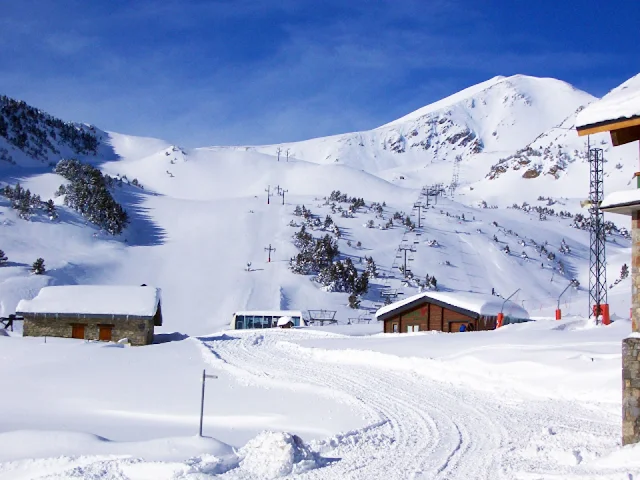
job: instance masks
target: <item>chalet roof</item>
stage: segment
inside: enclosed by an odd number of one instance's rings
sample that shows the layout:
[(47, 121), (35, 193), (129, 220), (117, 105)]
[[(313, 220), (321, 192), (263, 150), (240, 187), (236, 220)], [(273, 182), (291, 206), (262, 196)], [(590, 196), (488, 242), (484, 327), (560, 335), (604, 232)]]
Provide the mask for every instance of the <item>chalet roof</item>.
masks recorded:
[[(376, 320), (383, 320), (396, 314), (411, 310), (417, 306), (429, 302), (475, 318), (482, 316), (495, 316), (502, 311), (506, 315), (521, 318), (529, 318), (529, 314), (525, 309), (510, 301), (506, 301), (501, 297), (492, 295), (469, 292), (424, 292), (383, 307), (376, 312)], [(502, 307), (504, 302), (504, 310)]]
[(605, 197), (600, 206), (600, 210), (607, 212), (630, 215), (635, 211), (640, 210), (640, 189), (634, 189), (632, 190), (621, 191), (610, 193)]
[(144, 317), (154, 317), (160, 301), (160, 289), (148, 286), (81, 285), (70, 285), (68, 286), (51, 286), (42, 288), (34, 299), (28, 300), (21, 300), (16, 309), (17, 313), (61, 314), (114, 315)]
[(601, 99), (595, 101), (579, 112), (576, 118), (576, 128), (581, 136), (604, 131), (608, 131), (640, 125), (640, 73), (612, 90)]

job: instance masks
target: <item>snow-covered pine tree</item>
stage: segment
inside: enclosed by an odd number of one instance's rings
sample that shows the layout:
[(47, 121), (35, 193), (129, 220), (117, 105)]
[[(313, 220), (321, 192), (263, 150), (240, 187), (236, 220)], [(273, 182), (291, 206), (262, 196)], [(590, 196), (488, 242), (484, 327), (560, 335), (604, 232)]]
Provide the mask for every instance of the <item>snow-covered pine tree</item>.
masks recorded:
[(44, 274), (46, 270), (45, 267), (45, 263), (43, 258), (38, 258), (32, 265), (31, 272), (34, 274), (39, 275)]
[(5, 265), (8, 260), (8, 258), (3, 250), (0, 249), (0, 265)]
[(377, 266), (373, 258), (365, 256), (366, 266), (366, 270), (368, 273), (370, 277), (377, 278), (378, 274), (377, 270)]
[(58, 218), (58, 214), (52, 199), (49, 199), (44, 205), (45, 211), (50, 220), (54, 220), (54, 219)]

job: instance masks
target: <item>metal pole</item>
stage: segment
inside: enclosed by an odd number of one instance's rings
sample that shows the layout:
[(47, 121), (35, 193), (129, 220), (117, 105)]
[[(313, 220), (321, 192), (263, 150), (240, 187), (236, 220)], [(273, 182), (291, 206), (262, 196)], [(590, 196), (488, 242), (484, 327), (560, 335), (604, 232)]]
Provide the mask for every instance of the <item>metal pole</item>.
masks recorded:
[(404, 276), (406, 279), (407, 275), (407, 251), (405, 248), (404, 253)]
[(510, 296), (505, 299), (501, 307), (501, 314), (503, 311), (504, 305), (505, 305), (507, 301), (517, 293), (520, 289), (519, 287), (517, 290), (513, 292)]
[(560, 302), (561, 298), (568, 289), (573, 285), (574, 285), (574, 281), (572, 280), (562, 292), (559, 296), (557, 300), (557, 309), (560, 309)]
[(201, 400), (200, 417), (199, 432), (199, 436), (202, 437), (203, 427), (203, 418), (204, 406), (205, 388), (205, 384), (206, 372), (207, 371), (203, 370), (202, 377), (202, 389)]

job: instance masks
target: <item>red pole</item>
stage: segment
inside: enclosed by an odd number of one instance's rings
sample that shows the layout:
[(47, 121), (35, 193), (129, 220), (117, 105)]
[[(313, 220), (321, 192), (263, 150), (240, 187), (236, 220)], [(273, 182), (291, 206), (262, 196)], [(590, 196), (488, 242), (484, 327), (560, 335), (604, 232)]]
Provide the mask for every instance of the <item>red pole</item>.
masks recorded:
[(556, 320), (561, 320), (561, 311), (560, 309), (556, 309), (555, 312), (555, 316)]

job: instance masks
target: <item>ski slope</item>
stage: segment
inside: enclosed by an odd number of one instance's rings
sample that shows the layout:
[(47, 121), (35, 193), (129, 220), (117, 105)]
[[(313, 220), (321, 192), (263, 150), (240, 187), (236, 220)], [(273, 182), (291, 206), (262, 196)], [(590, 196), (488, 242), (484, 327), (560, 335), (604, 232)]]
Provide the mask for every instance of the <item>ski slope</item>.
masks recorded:
[[(103, 172), (126, 181), (113, 194), (130, 214), (131, 224), (120, 237), (108, 236), (53, 196), (64, 180), (45, 162), (12, 153), (15, 163), (0, 162), (0, 186), (20, 184), (46, 199), (54, 198), (60, 217), (53, 221), (39, 214), (27, 222), (0, 196), (1, 247), (10, 259), (0, 270), (0, 315), (12, 314), (21, 299), (32, 299), (47, 285), (151, 285), (162, 288), (163, 327), (157, 330), (161, 344), (138, 349), (57, 339), (0, 336), (0, 356), (9, 360), (0, 384), (12, 394), (9, 410), (0, 419), (0, 479), (12, 478), (202, 478), (259, 479), (290, 475), (297, 478), (382, 478), (627, 479), (640, 475), (637, 448), (619, 448), (620, 342), (629, 332), (630, 280), (619, 278), (621, 266), (630, 261), (631, 243), (617, 232), (607, 236), (607, 270), (613, 326), (587, 329), (589, 232), (572, 227), (572, 219), (511, 208), (514, 203), (584, 214), (579, 202), (588, 194), (588, 165), (584, 157), (584, 140), (572, 137), (575, 114), (594, 98), (557, 80), (499, 76), (374, 130), (281, 145), (183, 148), (161, 140), (100, 131), (99, 153), (81, 160), (98, 165)], [(436, 276), (439, 291), (495, 292), (525, 308), (536, 321), (491, 332), (380, 335), (380, 324), (350, 325), (350, 319), (371, 317), (382, 302), (381, 291), (394, 291), (403, 299), (419, 292), (426, 275)], [(340, 229), (340, 259), (351, 258), (360, 271), (365, 256), (373, 256), (379, 271), (359, 309), (348, 308), (348, 293), (328, 292), (310, 276), (293, 275), (288, 262), (298, 252), (291, 239), (303, 222), (293, 211), (303, 204), (321, 221), (329, 214)], [(260, 332), (226, 331), (233, 312), (244, 310), (304, 310), (335, 309), (339, 325), (326, 328)], [(605, 192), (627, 188), (637, 163), (637, 151), (611, 148), (605, 135), (592, 140), (605, 150)], [(195, 438), (201, 373), (204, 368), (219, 375), (208, 383), (204, 439)], [(367, 203), (350, 218), (325, 199), (336, 189)], [(417, 228), (384, 225), (397, 213), (408, 216)], [(442, 181), (446, 194), (426, 199), (423, 188)], [(28, 269), (38, 256), (46, 259), (46, 275), (32, 275)], [(456, 157), (461, 168), (458, 189), (448, 190)], [(402, 274), (403, 249), (408, 246), (407, 265), (414, 278)], [(629, 218), (606, 214), (620, 227), (629, 228)], [(566, 320), (550, 321), (558, 304)], [(582, 285), (558, 296), (574, 278)], [(322, 227), (308, 228), (315, 237), (329, 233)], [(537, 250), (542, 245), (556, 257), (552, 259)], [(385, 205), (381, 213), (370, 207), (374, 201)], [(522, 177), (532, 167), (539, 176)], [(264, 249), (274, 247), (270, 263)], [(564, 241), (571, 252), (559, 252)]]

